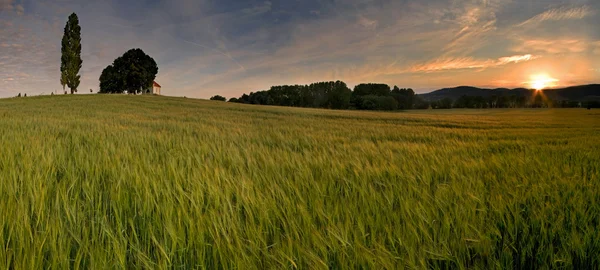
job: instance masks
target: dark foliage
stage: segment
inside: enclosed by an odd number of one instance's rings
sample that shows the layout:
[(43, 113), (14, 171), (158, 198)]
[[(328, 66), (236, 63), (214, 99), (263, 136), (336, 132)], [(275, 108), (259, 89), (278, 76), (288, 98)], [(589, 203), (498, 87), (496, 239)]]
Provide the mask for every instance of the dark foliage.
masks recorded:
[(66, 84), (71, 90), (71, 94), (75, 94), (80, 83), (80, 77), (79, 72), (82, 66), (81, 51), (81, 29), (77, 15), (73, 12), (69, 17), (64, 29), (64, 33), (61, 44), (61, 68), (60, 66), (61, 73), (60, 82), (64, 89)]
[(404, 110), (408, 109), (412, 109), (415, 101), (415, 94), (413, 90), (409, 88), (407, 90), (406, 88), (400, 89), (396, 86), (394, 86), (394, 88), (391, 92), (391, 96), (397, 101), (398, 105), (398, 109)]
[(361, 96), (361, 104), (358, 108), (364, 110), (385, 110), (389, 111), (398, 109), (398, 103), (393, 97), (389, 96), (365, 95), (367, 96)]
[(308, 85), (294, 85), (274, 86), (269, 90), (264, 91), (252, 92), (248, 95), (244, 94), (239, 98), (233, 98), (228, 101), (230, 102), (244, 103), (251, 104), (270, 105), (317, 108), (346, 109), (350, 106), (350, 100), (352, 92), (344, 82), (338, 81), (332, 82), (321, 82)]
[(131, 94), (137, 94), (151, 87), (158, 71), (158, 67), (154, 59), (146, 54), (140, 49), (131, 49), (122, 56), (114, 60), (113, 64), (104, 69), (99, 79), (100, 81), (100, 93), (122, 93), (126, 91)]
[(218, 95), (216, 95), (212, 97), (211, 96), (210, 100), (222, 101), (226, 101), (227, 99), (225, 97)]
[(595, 108), (600, 107), (600, 85), (590, 85), (543, 91), (537, 91), (523, 88), (513, 89), (482, 89), (474, 87), (463, 87), (441, 89), (427, 94), (417, 95), (409, 88), (399, 88), (395, 86), (391, 91), (389, 85), (368, 83), (355, 86), (354, 91), (350, 91), (344, 82), (338, 81), (317, 83), (310, 85), (274, 86), (269, 90), (254, 92), (244, 94), (239, 98), (231, 98), (229, 102), (252, 104), (304, 107), (341, 109), (378, 110), (434, 109), (469, 108), (477, 109), (492, 108), (579, 108), (584, 107)]

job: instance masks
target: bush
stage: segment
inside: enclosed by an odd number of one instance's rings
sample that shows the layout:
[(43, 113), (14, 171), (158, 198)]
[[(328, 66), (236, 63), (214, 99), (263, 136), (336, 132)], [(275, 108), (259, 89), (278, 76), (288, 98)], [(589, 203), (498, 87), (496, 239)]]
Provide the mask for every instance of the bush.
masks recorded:
[(211, 96), (210, 100), (225, 101), (228, 100), (224, 97), (219, 95), (216, 95), (212, 97)]

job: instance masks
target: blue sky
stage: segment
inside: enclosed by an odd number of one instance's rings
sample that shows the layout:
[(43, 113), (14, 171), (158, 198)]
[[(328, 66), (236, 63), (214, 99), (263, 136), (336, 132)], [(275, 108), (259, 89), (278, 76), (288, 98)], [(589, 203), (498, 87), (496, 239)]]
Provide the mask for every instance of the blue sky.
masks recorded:
[(160, 67), (157, 79), (166, 95), (206, 98), (216, 94), (231, 97), (281, 84), (303, 84), (320, 81), (343, 80), (351, 86), (363, 82), (377, 82), (411, 88), (424, 92), (447, 86), (470, 85), (489, 87), (523, 87), (542, 79), (548, 87), (600, 82), (600, 1), (588, 0), (334, 0), (241, 1), (221, 0), (80, 1), (64, 0), (0, 0), (0, 97), (14, 96), (19, 93), (46, 94), (60, 89), (60, 43), (66, 19), (72, 11), (78, 14), (82, 28), (83, 60), (81, 92), (98, 91), (98, 77), (104, 68), (130, 48), (141, 48), (155, 59)]

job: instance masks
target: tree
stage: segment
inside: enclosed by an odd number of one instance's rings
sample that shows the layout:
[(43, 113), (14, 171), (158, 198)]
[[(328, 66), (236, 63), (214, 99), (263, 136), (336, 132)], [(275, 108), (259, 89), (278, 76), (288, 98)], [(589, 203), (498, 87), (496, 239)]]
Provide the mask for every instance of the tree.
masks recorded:
[(325, 107), (333, 109), (346, 109), (349, 107), (352, 94), (352, 92), (343, 81), (337, 81), (332, 84), (332, 88), (327, 93), (326, 105)]
[(389, 96), (390, 94), (390, 88), (388, 85), (384, 84), (379, 84), (369, 83), (367, 84), (360, 84), (356, 86), (355, 86), (354, 90), (353, 95), (358, 96), (374, 95), (377, 96)]
[(433, 107), (437, 109), (451, 109), (452, 107), (453, 102), (452, 99), (448, 98), (444, 98), (444, 99), (437, 101)]
[(218, 95), (216, 95), (212, 97), (211, 96), (210, 100), (222, 101), (226, 101), (227, 99), (225, 97)]
[[(352, 95), (351, 102), (355, 108), (360, 109), (372, 110), (372, 105), (376, 103), (374, 98), (372, 97), (369, 98), (369, 101), (366, 101), (365, 98), (367, 96), (390, 96), (391, 91), (389, 86), (385, 84), (379, 84), (370, 83), (366, 84), (360, 84), (355, 86)], [(376, 107), (378, 105), (373, 105)]]
[(402, 110), (408, 109), (412, 109), (414, 105), (415, 99), (415, 94), (413, 90), (409, 88), (407, 89), (400, 89), (396, 86), (395, 85), (392, 91), (391, 90), (391, 95), (398, 103), (398, 108)]
[(108, 65), (102, 72), (100, 78), (100, 93), (122, 93), (125, 87), (123, 81), (123, 77), (116, 70), (113, 65)]
[(100, 93), (122, 93), (125, 91), (132, 94), (136, 94), (151, 87), (158, 71), (158, 67), (154, 59), (146, 54), (140, 49), (131, 49), (122, 56), (114, 60), (113, 64), (106, 67), (103, 71), (99, 79), (100, 81)]
[(81, 51), (81, 29), (77, 15), (73, 12), (68, 18), (68, 20), (64, 29), (64, 33), (61, 46), (61, 68), (60, 66), (61, 74), (60, 81), (64, 91), (65, 85), (69, 87), (71, 91), (71, 95), (75, 93), (80, 83), (80, 77), (79, 72), (82, 66)]

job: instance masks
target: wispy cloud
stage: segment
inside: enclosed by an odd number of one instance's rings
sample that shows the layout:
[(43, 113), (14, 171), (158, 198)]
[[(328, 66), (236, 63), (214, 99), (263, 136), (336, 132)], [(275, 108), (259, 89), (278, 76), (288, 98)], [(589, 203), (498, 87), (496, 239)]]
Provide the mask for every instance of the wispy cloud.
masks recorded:
[(250, 8), (246, 8), (242, 10), (242, 12), (248, 15), (255, 16), (263, 14), (268, 12), (272, 10), (272, 2), (270, 1), (266, 1), (261, 4)]
[(24, 9), (23, 5), (20, 4), (15, 6), (15, 10), (18, 15), (23, 15), (25, 10)]
[(586, 52), (589, 49), (591, 44), (586, 40), (579, 39), (573, 38), (575, 39), (540, 39), (524, 40), (518, 45), (513, 47), (513, 50), (517, 52), (535, 52), (549, 54), (578, 53)]
[(367, 29), (373, 30), (377, 28), (379, 22), (373, 19), (366, 18), (365, 16), (359, 15), (358, 18), (358, 24), (363, 27)]
[(18, 15), (23, 15), (25, 10), (22, 4), (18, 4), (13, 0), (0, 0), (0, 12), (14, 12)]
[(507, 57), (503, 57), (499, 58), (496, 64), (499, 65), (503, 65), (512, 63), (516, 63), (528, 61), (538, 58), (538, 56), (534, 56), (530, 54), (526, 54), (528, 55), (516, 55)]
[(504, 65), (528, 61), (538, 58), (538, 57), (528, 54), (526, 55), (518, 55), (503, 57), (496, 59), (474, 59), (470, 57), (456, 58), (448, 58), (438, 59), (428, 63), (416, 65), (410, 68), (410, 72), (424, 72), (445, 71), (449, 70), (472, 69), (483, 69), (502, 66)]
[(0, 11), (12, 11), (13, 9), (13, 0), (0, 0)]
[(600, 41), (597, 41), (592, 44), (595, 46), (594, 52), (593, 50), (594, 54), (599, 55), (600, 55)]
[[(450, 55), (459, 53), (464, 55), (483, 46), (486, 41), (486, 37), (495, 31), (497, 20), (496, 16), (497, 6), (489, 6), (485, 4), (475, 6), (469, 5), (463, 8), (456, 8), (445, 13), (444, 17), (449, 16), (451, 19), (442, 20), (441, 23), (448, 23), (453, 29), (454, 35), (450, 41), (445, 46), (443, 50), (445, 55)], [(439, 19), (434, 22), (440, 22)]]
[(548, 10), (533, 17), (518, 25), (521, 26), (530, 25), (540, 23), (546, 21), (554, 21), (574, 19), (582, 19), (593, 14), (594, 14), (594, 10), (587, 6), (582, 6), (578, 7), (564, 7)]

